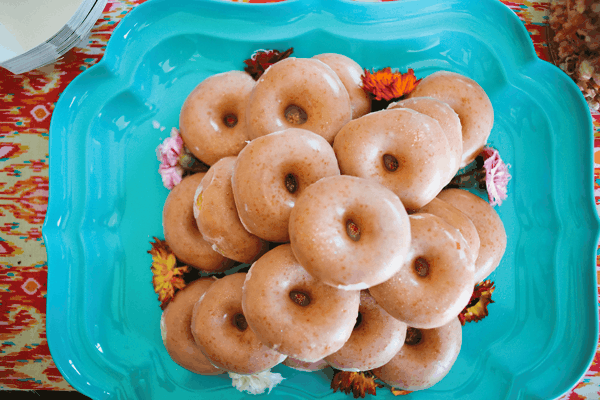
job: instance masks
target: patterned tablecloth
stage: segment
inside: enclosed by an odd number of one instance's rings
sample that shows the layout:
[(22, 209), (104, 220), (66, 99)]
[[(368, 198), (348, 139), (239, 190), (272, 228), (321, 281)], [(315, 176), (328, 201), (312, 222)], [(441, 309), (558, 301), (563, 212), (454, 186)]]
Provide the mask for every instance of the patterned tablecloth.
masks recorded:
[[(131, 9), (145, 0), (109, 0), (102, 17), (98, 20), (85, 47), (74, 48), (62, 59), (54, 64), (23, 75), (14, 75), (0, 68), (0, 371), (0, 389), (32, 389), (73, 390), (63, 378), (53, 362), (49, 352), (45, 329), (47, 267), (46, 254), (41, 232), (48, 202), (48, 144), (50, 117), (60, 94), (75, 77), (101, 59), (112, 31), (119, 22)], [(543, 59), (548, 60), (545, 23), (549, 1), (503, 1), (521, 18), (529, 32), (538, 54)], [(591, 368), (576, 388), (563, 397), (563, 399), (600, 399), (600, 353), (599, 349)], [(600, 203), (600, 114), (594, 114), (595, 126), (595, 181), (594, 186), (596, 203)], [(265, 0), (251, 0), (248, 2), (265, 2)]]

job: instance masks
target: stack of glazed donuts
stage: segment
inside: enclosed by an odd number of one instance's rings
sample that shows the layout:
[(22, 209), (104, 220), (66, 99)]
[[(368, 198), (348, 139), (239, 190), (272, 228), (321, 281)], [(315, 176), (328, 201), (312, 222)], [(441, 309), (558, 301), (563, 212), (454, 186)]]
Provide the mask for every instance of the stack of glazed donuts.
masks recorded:
[(235, 261), (252, 265), (246, 273), (232, 273), (220, 279), (204, 277), (180, 290), (164, 311), (160, 326), (167, 351), (178, 364), (198, 374), (236, 373), (253, 375), (281, 363), (306, 372), (330, 367), (349, 371), (371, 371), (390, 386), (411, 391), (425, 389), (440, 381), (452, 367), (462, 346), (461, 325), (457, 317), (469, 301), (474, 286), (497, 268), (507, 245), (504, 225), (492, 207), (478, 196), (459, 189), (443, 189), (461, 167), (470, 163), (485, 146), (495, 118), (490, 100), (477, 82), (453, 72), (437, 72), (423, 79), (407, 99), (391, 104), (386, 110), (371, 112), (371, 99), (361, 88), (362, 68), (352, 60), (339, 54), (322, 54), (309, 59), (288, 58), (274, 64), (255, 82), (247, 73), (235, 71), (215, 75), (201, 82), (187, 98), (180, 113), (180, 131), (186, 147), (199, 159), (211, 166), (207, 173), (188, 176), (168, 195), (163, 212), (165, 241), (181, 261), (209, 273), (226, 271)]

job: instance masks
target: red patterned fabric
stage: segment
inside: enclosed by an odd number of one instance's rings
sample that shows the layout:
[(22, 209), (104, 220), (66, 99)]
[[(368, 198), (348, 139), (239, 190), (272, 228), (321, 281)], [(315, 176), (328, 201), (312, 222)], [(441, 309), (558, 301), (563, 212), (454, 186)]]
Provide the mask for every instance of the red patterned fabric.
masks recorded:
[(128, 11), (144, 0), (109, 0), (102, 16), (96, 24), (85, 47), (73, 49), (53, 65), (23, 75), (13, 75), (0, 67), (0, 389), (29, 389), (73, 390), (63, 378), (54, 364), (50, 355), (45, 333), (47, 268), (46, 255), (41, 233), (48, 202), (48, 141), (50, 118), (59, 96), (75, 77), (101, 59), (110, 35), (118, 23)]
[[(100, 60), (113, 29), (128, 11), (145, 0), (108, 0), (103, 16), (96, 24), (86, 46), (72, 50), (57, 63), (26, 74), (14, 75), (0, 68), (0, 287), (0, 389), (35, 389), (72, 390), (57, 370), (49, 353), (45, 331), (47, 264), (41, 229), (48, 202), (48, 139), (50, 118), (59, 95), (76, 76)], [(523, 21), (541, 58), (548, 60), (544, 19), (549, 1), (504, 1)], [(600, 358), (597, 352), (593, 365), (580, 384), (562, 399), (600, 399)], [(597, 203), (600, 196), (600, 115), (595, 114), (595, 191)], [(246, 0), (251, 3), (273, 2), (273, 0)]]

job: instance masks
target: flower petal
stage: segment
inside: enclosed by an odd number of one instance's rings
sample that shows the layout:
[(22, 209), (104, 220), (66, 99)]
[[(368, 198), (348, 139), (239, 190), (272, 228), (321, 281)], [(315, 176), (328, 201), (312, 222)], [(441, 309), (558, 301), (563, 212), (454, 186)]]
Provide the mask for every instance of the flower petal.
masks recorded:
[(377, 71), (369, 72), (366, 68), (362, 77), (362, 87), (364, 91), (374, 96), (376, 100), (385, 100), (389, 101), (394, 99), (398, 99), (408, 94), (414, 90), (420, 81), (415, 78), (414, 70), (409, 69), (407, 73), (403, 74), (399, 72), (393, 72), (390, 66)]
[(262, 394), (267, 388), (269, 394), (273, 388), (284, 380), (281, 374), (272, 372), (268, 370), (252, 375), (242, 375), (231, 372), (228, 373), (232, 380), (232, 384), (237, 390), (241, 392), (245, 391), (251, 394)]
[(468, 304), (459, 315), (459, 320), (463, 326), (468, 322), (476, 321), (477, 322), (488, 316), (488, 311), (487, 306), (494, 302), (491, 297), (495, 289), (494, 282), (487, 280), (476, 285), (470, 300)]
[(183, 279), (183, 274), (189, 271), (189, 267), (185, 266), (181, 267), (177, 267), (177, 259), (164, 240), (160, 240), (154, 236), (154, 242), (150, 244), (153, 247), (148, 252), (152, 257), (151, 270), (153, 274), (152, 282), (155, 291), (158, 295), (161, 304), (161, 308), (164, 309), (168, 303), (175, 295), (176, 291), (185, 287), (185, 282)]
[(511, 176), (507, 169), (511, 166), (504, 163), (497, 150), (490, 147), (488, 147), (483, 150), (484, 162), (485, 178), (489, 201), (491, 206), (501, 205), (503, 200), (507, 199), (507, 186)]

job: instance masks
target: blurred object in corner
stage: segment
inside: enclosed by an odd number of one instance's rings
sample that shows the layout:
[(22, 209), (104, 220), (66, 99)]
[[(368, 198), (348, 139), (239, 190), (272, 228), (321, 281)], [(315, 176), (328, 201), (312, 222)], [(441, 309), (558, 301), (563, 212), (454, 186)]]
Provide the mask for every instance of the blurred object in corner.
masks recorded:
[(596, 111), (600, 110), (600, 0), (555, 0), (550, 4), (549, 27), (549, 48), (552, 62), (559, 67), (573, 79), (581, 90), (591, 109)]
[(24, 73), (54, 62), (72, 48), (78, 45), (86, 38), (104, 9), (108, 0), (0, 0), (0, 66), (15, 74)]

